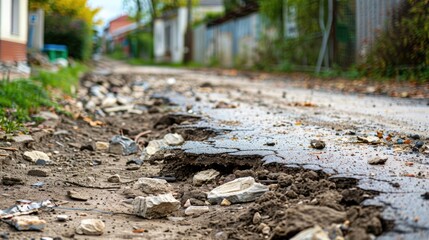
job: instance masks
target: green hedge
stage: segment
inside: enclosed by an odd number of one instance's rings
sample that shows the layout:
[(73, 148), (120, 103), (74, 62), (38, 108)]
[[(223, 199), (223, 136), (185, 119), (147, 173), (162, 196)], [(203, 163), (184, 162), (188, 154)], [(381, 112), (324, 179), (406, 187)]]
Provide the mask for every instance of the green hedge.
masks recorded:
[(74, 19), (66, 16), (54, 15), (47, 15), (45, 18), (45, 40), (44, 40), (46, 44), (57, 44), (66, 45), (68, 48), (69, 56), (77, 59), (85, 61), (90, 59), (92, 51), (93, 44), (92, 42), (93, 32), (90, 26), (83, 21)]

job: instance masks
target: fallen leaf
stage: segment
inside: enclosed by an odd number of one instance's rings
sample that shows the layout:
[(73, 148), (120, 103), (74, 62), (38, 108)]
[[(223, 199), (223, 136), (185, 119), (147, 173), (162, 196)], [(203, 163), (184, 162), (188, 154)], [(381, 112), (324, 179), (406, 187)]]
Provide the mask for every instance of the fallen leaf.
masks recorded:
[(145, 231), (145, 229), (141, 228), (139, 229), (137, 229), (133, 230), (133, 233), (144, 233)]
[(83, 117), (83, 120), (89, 124), (90, 126), (94, 127), (103, 126), (104, 124), (103, 122), (96, 120), (95, 121), (88, 117)]

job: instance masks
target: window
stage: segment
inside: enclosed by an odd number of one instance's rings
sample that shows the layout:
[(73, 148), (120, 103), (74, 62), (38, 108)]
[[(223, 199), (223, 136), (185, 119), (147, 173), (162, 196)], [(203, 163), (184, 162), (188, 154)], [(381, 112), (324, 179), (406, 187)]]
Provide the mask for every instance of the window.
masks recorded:
[(20, 18), (19, 13), (19, 4), (20, 0), (11, 0), (11, 5), (12, 9), (11, 14), (11, 34), (14, 35), (19, 35), (19, 22)]

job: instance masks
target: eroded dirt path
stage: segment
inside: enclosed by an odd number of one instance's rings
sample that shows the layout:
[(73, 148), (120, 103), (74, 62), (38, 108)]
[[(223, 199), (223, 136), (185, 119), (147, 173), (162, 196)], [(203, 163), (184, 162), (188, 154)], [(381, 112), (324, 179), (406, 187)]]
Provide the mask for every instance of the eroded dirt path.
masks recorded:
[[(18, 232), (5, 223), (0, 224), (0, 232), (7, 233), (10, 239), (53, 237), (87, 239), (286, 239), (316, 225), (329, 230), (331, 239), (343, 235), (347, 239), (370, 239), (376, 235), (381, 239), (427, 239), (429, 235), (429, 202), (420, 196), (429, 190), (428, 151), (429, 108), (426, 100), (395, 99), (384, 97), (352, 95), (296, 88), (283, 81), (224, 76), (209, 72), (149, 67), (133, 67), (116, 62), (104, 61), (94, 73), (83, 78), (79, 98), (82, 102), (70, 102), (70, 109), (78, 113), (81, 105), (90, 120), (80, 117), (76, 121), (64, 116), (42, 129), (34, 128), (32, 134), (36, 141), (24, 144), (12, 143), (19, 151), (8, 152), (2, 163), (3, 180), (0, 210), (12, 206), (18, 198), (36, 201), (50, 199), (58, 205), (49, 211), (41, 211), (38, 216), (48, 223), (44, 232)], [(134, 197), (147, 194), (134, 187), (135, 181), (142, 177), (168, 177), (171, 181), (172, 193), (181, 203), (181, 208), (168, 218), (147, 220), (133, 215), (131, 202)], [(226, 182), (249, 175), (269, 187), (269, 191), (253, 202), (227, 206), (209, 205), (210, 212), (197, 216), (185, 216), (185, 205), (188, 200), (193, 205), (206, 205), (206, 192)], [(164, 135), (172, 132), (181, 134), (186, 141), (183, 145), (164, 149), (151, 156), (142, 156), (141, 151), (134, 155), (123, 156), (94, 148), (94, 142), (108, 142), (115, 135), (120, 134), (134, 139), (144, 133), (137, 141), (143, 151), (151, 140), (162, 139)], [(110, 92), (133, 98), (131, 111), (125, 98), (121, 101), (122, 110), (108, 112), (108, 101), (90, 104), (96, 94), (90, 89), (97, 84)], [(90, 237), (75, 234), (75, 227), (85, 218), (98, 218), (105, 222), (106, 228), (102, 236)], [(40, 167), (23, 159), (22, 154), (30, 149), (50, 153), (54, 164)], [(198, 186), (192, 185), (192, 178), (198, 171), (215, 168), (221, 175), (213, 182)], [(71, 189), (87, 197), (87, 201), (75, 201), (66, 195)], [(41, 169), (49, 172), (48, 177), (28, 176), (28, 170)], [(321, 139), (327, 146), (319, 150), (310, 147), (311, 139)], [(4, 177), (17, 177), (23, 184), (4, 185)], [(377, 157), (388, 158), (383, 165), (370, 165), (367, 161)], [(60, 214), (70, 215), (70, 221), (58, 222), (55, 217)], [(107, 180), (116, 173), (121, 177), (120, 183), (112, 183)], [(35, 182), (44, 182), (42, 187), (31, 187)], [(144, 158), (143, 164), (127, 163)], [(102, 92), (104, 100), (109, 94)]]

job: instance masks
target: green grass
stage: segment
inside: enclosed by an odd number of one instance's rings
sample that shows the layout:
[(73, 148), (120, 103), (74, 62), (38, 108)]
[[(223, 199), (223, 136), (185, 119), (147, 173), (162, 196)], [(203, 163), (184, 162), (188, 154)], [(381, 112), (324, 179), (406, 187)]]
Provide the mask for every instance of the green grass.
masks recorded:
[(0, 81), (0, 129), (8, 133), (14, 133), (20, 131), (25, 131), (23, 123), (38, 119), (32, 119), (31, 115), (38, 112), (40, 109), (53, 108), (57, 111), (62, 111), (59, 105), (53, 100), (50, 94), (50, 89), (58, 89), (63, 93), (69, 95), (73, 95), (73, 89), (77, 89), (80, 74), (86, 70), (85, 66), (81, 64), (76, 64), (75, 66), (61, 69), (57, 72), (49, 72), (41, 70), (37, 75), (32, 77), (29, 79), (19, 79), (11, 81)]
[(58, 72), (40, 71), (38, 75), (32, 78), (35, 81), (40, 82), (45, 89), (49, 88), (53, 88), (60, 89), (64, 93), (69, 95), (73, 95), (78, 86), (79, 82), (79, 75), (87, 70), (86, 66), (78, 63), (74, 65), (76, 66), (60, 69)]

